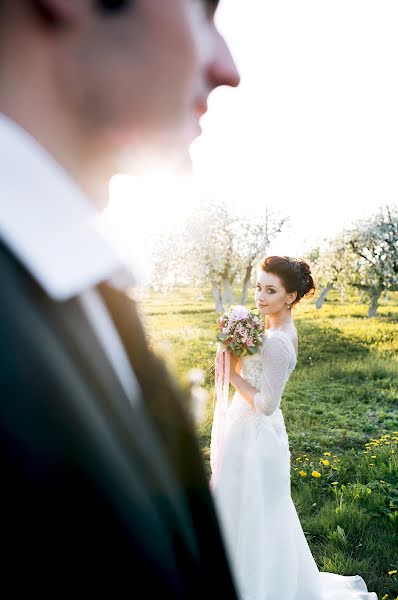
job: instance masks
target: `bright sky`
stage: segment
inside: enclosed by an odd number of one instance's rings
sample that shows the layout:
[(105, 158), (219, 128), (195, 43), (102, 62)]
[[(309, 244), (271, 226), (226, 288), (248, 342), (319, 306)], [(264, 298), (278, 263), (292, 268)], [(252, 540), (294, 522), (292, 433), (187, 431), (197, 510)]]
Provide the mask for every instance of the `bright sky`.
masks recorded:
[[(237, 212), (261, 214), (266, 206), (290, 216), (290, 229), (271, 250), (282, 253), (299, 254), (318, 240), (336, 233), (352, 220), (366, 216), (385, 203), (398, 205), (398, 1), (392, 0), (222, 0), (217, 23), (228, 41), (243, 78), (240, 87), (233, 90), (223, 88), (215, 91), (210, 99), (209, 112), (202, 120), (204, 132), (191, 148), (197, 185), (205, 197), (226, 200)], [(164, 202), (165, 183), (154, 183), (142, 216), (145, 227), (162, 228), (186, 212), (196, 199), (195, 193), (188, 194), (186, 184), (179, 184), (181, 193), (171, 193)], [(130, 195), (137, 183), (127, 184), (125, 180), (113, 188), (119, 197)]]

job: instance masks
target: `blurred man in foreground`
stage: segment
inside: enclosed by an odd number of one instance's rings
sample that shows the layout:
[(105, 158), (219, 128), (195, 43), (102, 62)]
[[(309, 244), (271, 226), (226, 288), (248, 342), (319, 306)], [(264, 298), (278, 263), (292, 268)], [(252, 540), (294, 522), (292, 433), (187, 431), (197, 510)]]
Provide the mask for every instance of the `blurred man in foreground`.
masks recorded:
[(0, 432), (2, 491), (1, 533), (3, 550), (2, 586), (12, 585), (13, 594), (38, 592), (42, 597), (111, 591), (137, 597), (137, 590), (147, 598), (205, 598), (217, 593), (233, 599), (235, 594), (194, 431), (180, 395), (161, 364), (148, 349), (135, 305), (120, 288), (120, 281), (128, 285), (135, 276), (127, 271), (116, 245), (102, 227), (98, 209), (106, 203), (109, 177), (129, 161), (140, 164), (165, 153), (176, 162), (187, 163), (189, 144), (200, 131), (198, 120), (206, 110), (208, 94), (218, 85), (238, 85), (238, 74), (227, 48), (214, 23), (216, 0), (0, 0), (0, 341)]

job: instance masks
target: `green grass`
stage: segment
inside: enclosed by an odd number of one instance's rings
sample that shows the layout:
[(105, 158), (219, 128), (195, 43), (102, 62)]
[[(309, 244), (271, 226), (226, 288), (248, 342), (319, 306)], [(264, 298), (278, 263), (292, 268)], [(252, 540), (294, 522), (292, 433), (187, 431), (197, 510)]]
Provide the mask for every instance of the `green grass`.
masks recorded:
[[(312, 302), (301, 305), (294, 313), (300, 341), (298, 362), (285, 390), (281, 404), (289, 437), (291, 455), (292, 497), (315, 559), (320, 570), (363, 576), (371, 591), (376, 591), (380, 599), (387, 594), (389, 600), (398, 597), (398, 573), (388, 575), (388, 571), (398, 570), (398, 433), (398, 395), (398, 293), (384, 299), (375, 318), (367, 319), (367, 306), (356, 304), (352, 299), (342, 302), (332, 294), (321, 310), (316, 310)], [(143, 299), (143, 313), (153, 346), (162, 354), (182, 384), (189, 369), (199, 367), (204, 369), (209, 397), (206, 417), (197, 429), (207, 470), (210, 475), (209, 452), (212, 411), (216, 318), (210, 293), (201, 290), (181, 289), (170, 295), (153, 294)], [(310, 474), (316, 470), (322, 475), (316, 479)], [(330, 464), (320, 463), (321, 458)]]

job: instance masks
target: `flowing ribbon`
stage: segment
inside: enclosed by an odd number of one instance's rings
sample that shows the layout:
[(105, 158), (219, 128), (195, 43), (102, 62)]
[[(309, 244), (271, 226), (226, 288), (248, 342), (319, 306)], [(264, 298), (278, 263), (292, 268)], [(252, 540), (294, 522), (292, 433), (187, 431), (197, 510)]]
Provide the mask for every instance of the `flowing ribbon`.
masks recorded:
[(222, 459), (225, 437), (227, 411), (229, 399), (230, 354), (221, 344), (218, 344), (215, 360), (215, 390), (216, 402), (214, 411), (211, 438), (210, 459), (212, 474), (210, 486), (213, 490), (217, 480)]

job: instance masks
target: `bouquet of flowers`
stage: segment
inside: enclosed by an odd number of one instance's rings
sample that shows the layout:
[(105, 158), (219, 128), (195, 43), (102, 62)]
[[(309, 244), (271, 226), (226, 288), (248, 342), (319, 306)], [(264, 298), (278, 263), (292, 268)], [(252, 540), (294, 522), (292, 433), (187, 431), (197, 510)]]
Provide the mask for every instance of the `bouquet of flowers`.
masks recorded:
[(253, 311), (240, 305), (233, 307), (222, 315), (219, 320), (217, 339), (223, 347), (236, 357), (255, 354), (259, 349), (263, 341), (264, 325), (259, 316)]
[(214, 410), (211, 438), (210, 457), (212, 475), (210, 484), (213, 489), (217, 480), (223, 452), (226, 423), (226, 418), (229, 399), (230, 354), (239, 357), (247, 355), (252, 355), (259, 351), (263, 341), (264, 325), (259, 316), (254, 312), (239, 305), (224, 313), (219, 320), (217, 338), (218, 342), (215, 363), (215, 396), (217, 400)]

